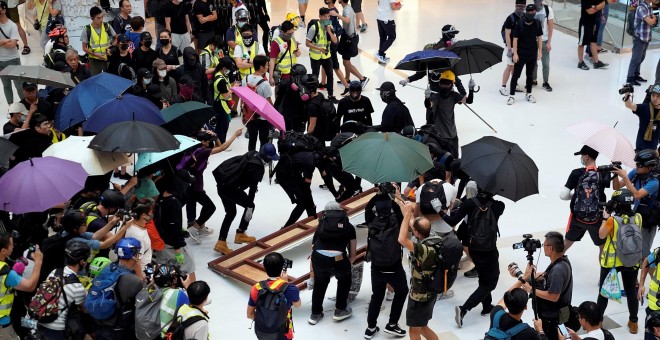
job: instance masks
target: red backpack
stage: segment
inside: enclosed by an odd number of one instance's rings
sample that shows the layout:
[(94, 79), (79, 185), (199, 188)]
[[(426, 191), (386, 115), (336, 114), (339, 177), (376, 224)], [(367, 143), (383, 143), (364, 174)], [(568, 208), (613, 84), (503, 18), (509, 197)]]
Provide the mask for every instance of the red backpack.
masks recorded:
[[(255, 114), (255, 111), (250, 108), (249, 107), (243, 100), (241, 103), (242, 121), (244, 125), (246, 124), (253, 119), (253, 115)], [(266, 78), (262, 78), (256, 85), (250, 84), (247, 77), (246, 78), (246, 83), (248, 88), (249, 88), (256, 93), (258, 87), (264, 82), (268, 80)]]

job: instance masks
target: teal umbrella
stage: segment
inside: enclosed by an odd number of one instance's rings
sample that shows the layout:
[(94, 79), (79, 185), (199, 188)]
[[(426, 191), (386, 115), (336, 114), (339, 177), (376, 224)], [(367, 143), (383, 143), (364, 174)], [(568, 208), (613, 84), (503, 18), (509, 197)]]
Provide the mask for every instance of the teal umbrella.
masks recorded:
[(189, 148), (200, 143), (200, 142), (195, 139), (188, 137), (180, 135), (173, 135), (180, 143), (179, 148), (162, 152), (144, 153), (139, 154), (135, 168), (135, 172), (139, 171), (144, 168), (157, 162), (165, 159), (171, 156), (184, 151)]
[(394, 133), (369, 132), (359, 137), (339, 150), (344, 170), (355, 175), (367, 180), (372, 183), (395, 182), (407, 182), (422, 174), (434, 166), (427, 146), (415, 140), (404, 137)]

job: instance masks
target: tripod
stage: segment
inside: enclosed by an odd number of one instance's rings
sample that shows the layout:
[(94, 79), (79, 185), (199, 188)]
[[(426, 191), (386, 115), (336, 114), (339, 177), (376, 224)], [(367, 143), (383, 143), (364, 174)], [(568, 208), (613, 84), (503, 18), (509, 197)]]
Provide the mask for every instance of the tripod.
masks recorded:
[(534, 263), (534, 259), (533, 255), (536, 250), (535, 249), (531, 251), (528, 251), (528, 253), (526, 257), (528, 261), (528, 263), (531, 267), (532, 269), (530, 277), (531, 292), (532, 298), (532, 303), (534, 315), (535, 319), (538, 319), (538, 309), (536, 293), (536, 271), (533, 264)]

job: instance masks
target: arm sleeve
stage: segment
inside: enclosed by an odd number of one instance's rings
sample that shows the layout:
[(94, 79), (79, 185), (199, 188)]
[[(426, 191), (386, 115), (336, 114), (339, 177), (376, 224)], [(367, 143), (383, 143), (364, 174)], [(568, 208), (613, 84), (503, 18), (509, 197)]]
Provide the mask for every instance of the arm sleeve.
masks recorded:
[(426, 72), (424, 71), (419, 71), (414, 74), (408, 77), (409, 82), (413, 82), (423, 78), (426, 76)]
[(654, 196), (657, 194), (659, 186), (659, 183), (657, 179), (653, 179), (655, 180), (649, 180), (643, 188), (644, 189), (648, 192), (649, 196)]
[(456, 225), (467, 216), (468, 212), (475, 208), (474, 202), (471, 200), (467, 200), (459, 206), (458, 210), (450, 215), (446, 215), (442, 217), (444, 221), (451, 226), (455, 226)]

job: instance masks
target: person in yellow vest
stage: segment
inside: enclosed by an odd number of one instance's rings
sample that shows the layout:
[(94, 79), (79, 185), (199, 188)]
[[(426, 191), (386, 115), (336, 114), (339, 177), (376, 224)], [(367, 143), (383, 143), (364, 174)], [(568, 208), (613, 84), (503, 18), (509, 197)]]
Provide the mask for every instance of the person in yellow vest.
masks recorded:
[(185, 329), (184, 333), (186, 339), (210, 340), (211, 338), (208, 326), (209, 322), (208, 312), (203, 308), (209, 300), (210, 288), (206, 282), (202, 281), (197, 281), (192, 283), (188, 286), (186, 291), (190, 302), (190, 304), (186, 304), (180, 307), (176, 314), (178, 318), (181, 317), (181, 321)]
[(14, 292), (17, 291), (31, 292), (35, 290), (38, 281), (43, 259), (43, 255), (38, 246), (32, 255), (34, 263), (34, 267), (29, 278), (24, 278), (10, 268), (10, 264), (7, 263), (7, 257), (14, 251), (14, 240), (12, 234), (5, 232), (0, 232), (0, 334), (0, 339), (18, 339), (18, 336), (13, 327), (10, 319), (10, 315), (14, 299)]
[[(628, 189), (621, 189), (613, 192), (611, 199), (607, 204), (606, 211), (603, 216), (611, 214), (602, 224), (599, 230), (599, 237), (606, 240), (600, 258), (600, 286), (602, 286), (609, 272), (614, 268), (621, 274), (623, 284), (623, 288), (626, 294), (629, 314), (628, 328), (631, 334), (636, 334), (638, 331), (638, 305), (635, 293), (637, 281), (637, 275), (639, 268), (639, 263), (635, 263), (631, 267), (630, 263), (624, 264), (616, 248), (619, 243), (619, 229), (626, 225), (633, 224), (639, 231), (639, 239), (631, 238), (629, 239), (639, 241), (640, 257), (641, 260), (641, 234), (642, 218), (640, 214), (633, 212), (632, 208), (634, 201), (634, 196)], [(597, 301), (600, 310), (604, 313), (607, 307), (609, 299), (599, 294)]]
[(228, 57), (222, 57), (219, 61), (215, 69), (213, 81), (213, 107), (215, 112), (216, 122), (216, 127), (215, 132), (222, 144), (226, 141), (226, 136), (231, 118), (231, 105), (232, 95), (231, 86), (237, 85), (229, 80), (228, 75), (233, 66), (233, 61)]
[[(249, 15), (248, 11), (244, 8), (240, 8), (234, 13), (235, 24), (230, 27), (226, 32), (225, 39), (229, 48), (229, 55), (233, 57), (235, 47), (243, 42), (240, 29), (249, 22)], [(258, 41), (257, 31), (253, 31), (254, 39), (256, 41)]]
[(334, 96), (333, 63), (331, 57), (330, 45), (338, 43), (338, 39), (333, 30), (330, 18), (330, 10), (325, 7), (319, 8), (319, 20), (313, 20), (309, 22), (306, 40), (306, 46), (310, 49), (309, 51), (312, 74), (318, 77), (322, 66), (327, 77), (327, 87), (328, 99), (337, 105), (338, 101)]
[(236, 45), (234, 49), (233, 57), (239, 70), (242, 79), (244, 79), (249, 75), (255, 72), (254, 60), (257, 55), (266, 56), (265, 52), (262, 46), (255, 41), (256, 36), (254, 35), (254, 31), (251, 25), (247, 24), (240, 29), (240, 34), (242, 38), (242, 42)]
[(297, 64), (297, 59), (301, 54), (297, 43), (293, 35), (296, 28), (292, 21), (286, 20), (276, 30), (278, 35), (273, 37), (270, 46), (269, 82), (271, 86), (276, 86), (275, 93), (278, 94), (278, 85), (281, 79), (290, 81), (292, 77), (291, 71), (292, 65)]
[(90, 16), (92, 20), (91, 24), (85, 26), (81, 33), (81, 39), (83, 50), (89, 57), (90, 71), (91, 76), (96, 75), (106, 70), (107, 58), (107, 48), (114, 44), (116, 34), (112, 27), (107, 23), (102, 22), (104, 15), (102, 11), (99, 7), (92, 7), (90, 10)]
[(654, 333), (649, 333), (650, 323), (651, 320), (660, 318), (660, 306), (658, 303), (658, 293), (660, 290), (660, 270), (657, 269), (657, 265), (660, 260), (660, 247), (658, 247), (649, 254), (649, 256), (644, 259), (641, 265), (641, 271), (639, 279), (639, 285), (637, 297), (640, 302), (644, 302), (645, 290), (645, 284), (648, 273), (651, 278), (648, 292), (646, 296), (648, 301), (647, 307), (645, 311), (646, 315), (645, 325), (646, 331), (644, 340), (653, 340), (657, 339)]
[(215, 74), (215, 69), (219, 63), (220, 58), (225, 57), (221, 49), (224, 44), (224, 40), (219, 35), (208, 41), (208, 43), (200, 53), (200, 62), (206, 71), (207, 76), (209, 77), (209, 82), (213, 77), (214, 72)]

